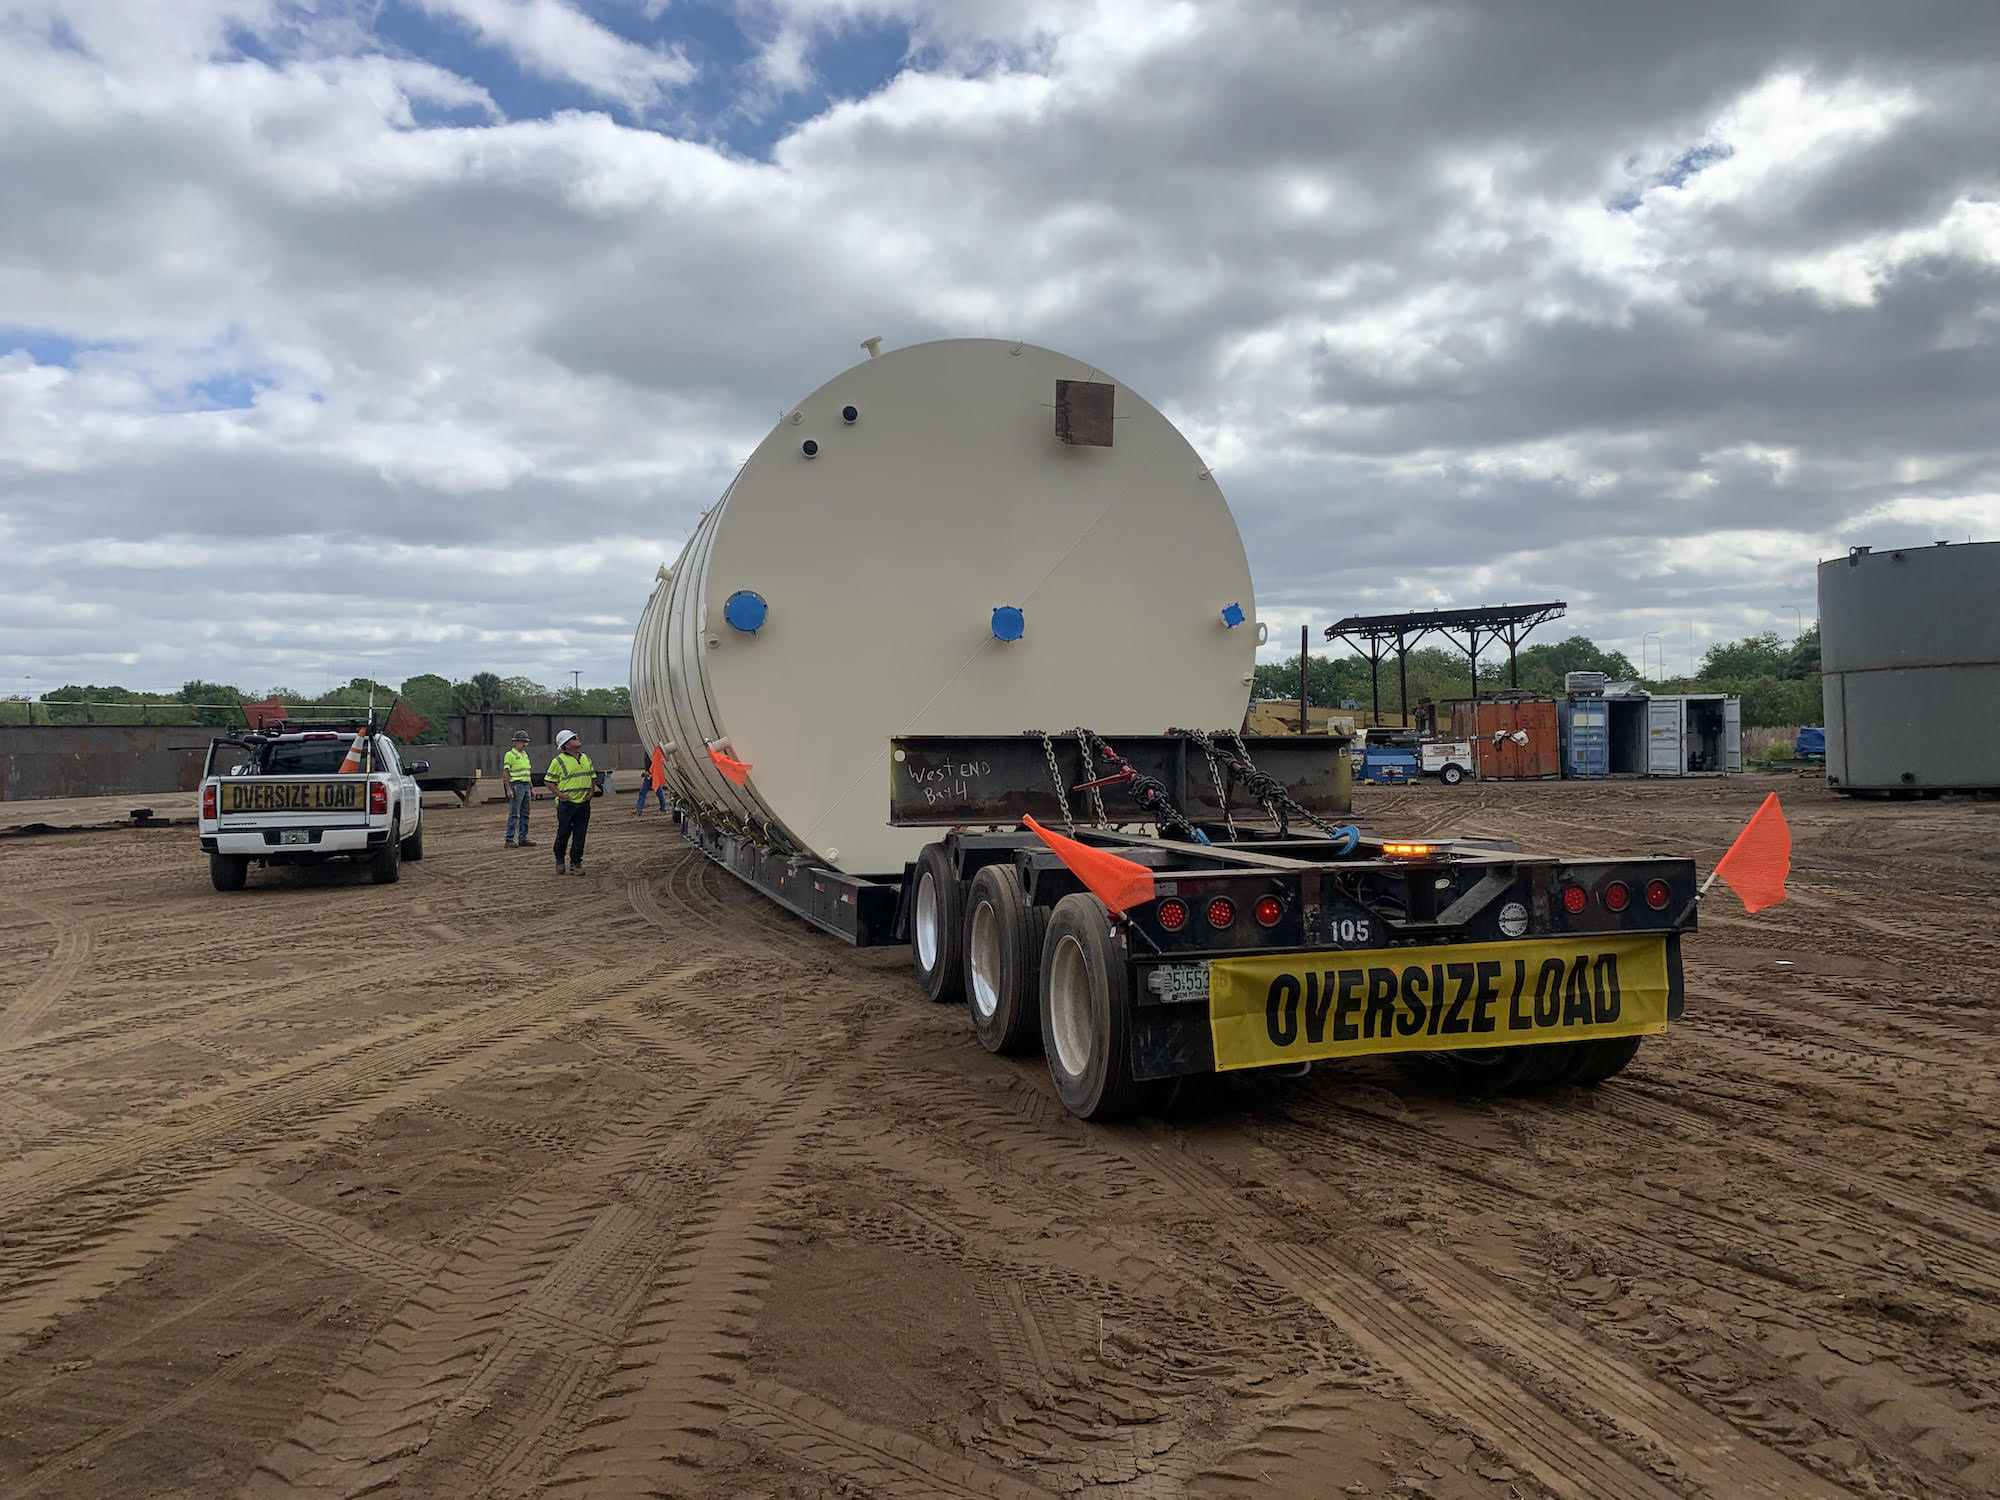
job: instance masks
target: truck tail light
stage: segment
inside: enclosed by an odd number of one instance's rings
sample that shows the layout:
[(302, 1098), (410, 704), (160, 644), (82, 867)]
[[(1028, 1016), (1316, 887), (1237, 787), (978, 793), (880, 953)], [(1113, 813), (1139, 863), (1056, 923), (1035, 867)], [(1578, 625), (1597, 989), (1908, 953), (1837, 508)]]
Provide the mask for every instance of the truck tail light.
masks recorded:
[(1235, 921), (1236, 911), (1233, 901), (1225, 896), (1217, 896), (1208, 903), (1206, 911), (1207, 920), (1212, 928), (1221, 929), (1229, 927)]
[(1609, 910), (1616, 913), (1625, 911), (1630, 904), (1631, 894), (1629, 889), (1623, 882), (1615, 881), (1605, 887), (1601, 896), (1604, 906)]
[(385, 783), (377, 781), (370, 783), (369, 800), (369, 810), (371, 814), (382, 814), (388, 812), (388, 789)]
[(1267, 928), (1274, 926), (1281, 920), (1284, 913), (1283, 903), (1275, 896), (1267, 895), (1258, 899), (1253, 908), (1254, 915), (1259, 924)]
[(218, 815), (218, 789), (215, 785), (211, 784), (203, 787), (201, 807), (201, 816), (205, 819), (215, 819)]
[(1160, 901), (1155, 910), (1155, 917), (1161, 928), (1169, 932), (1178, 932), (1186, 926), (1190, 917), (1190, 910), (1186, 903), (1178, 898), (1171, 897)]
[(1655, 879), (1645, 886), (1645, 898), (1648, 906), (1655, 910), (1662, 910), (1667, 906), (1671, 893), (1668, 884), (1663, 880)]
[(1569, 914), (1580, 914), (1585, 910), (1588, 900), (1588, 894), (1582, 886), (1573, 884), (1564, 888), (1562, 895), (1563, 906)]

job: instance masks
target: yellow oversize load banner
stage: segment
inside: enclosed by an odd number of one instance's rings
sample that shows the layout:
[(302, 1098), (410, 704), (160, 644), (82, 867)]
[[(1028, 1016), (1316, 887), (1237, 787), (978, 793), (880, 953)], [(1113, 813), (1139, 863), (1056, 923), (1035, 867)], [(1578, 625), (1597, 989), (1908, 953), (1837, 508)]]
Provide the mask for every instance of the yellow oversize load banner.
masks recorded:
[(222, 815), (243, 813), (360, 811), (362, 807), (366, 784), (361, 781), (335, 782), (263, 782), (253, 780), (221, 783), (220, 811)]
[(1473, 1048), (1648, 1034), (1666, 1030), (1670, 985), (1664, 936), (1604, 936), (1568, 939), (1217, 959), (1209, 965), (1209, 995), (1215, 1066), (1225, 1070), (1352, 1055)]

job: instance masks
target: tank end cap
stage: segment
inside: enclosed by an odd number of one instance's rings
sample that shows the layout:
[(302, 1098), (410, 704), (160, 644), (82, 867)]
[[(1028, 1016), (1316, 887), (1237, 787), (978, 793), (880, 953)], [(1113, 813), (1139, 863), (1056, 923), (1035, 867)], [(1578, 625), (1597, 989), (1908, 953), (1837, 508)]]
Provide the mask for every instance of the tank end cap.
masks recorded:
[(756, 633), (766, 620), (768, 609), (766, 601), (754, 591), (740, 590), (729, 596), (724, 605), (724, 619), (732, 628), (745, 633)]
[(998, 606), (991, 613), (991, 632), (994, 637), (1004, 642), (1011, 642), (1021, 640), (1025, 633), (1025, 613), (1017, 606)]

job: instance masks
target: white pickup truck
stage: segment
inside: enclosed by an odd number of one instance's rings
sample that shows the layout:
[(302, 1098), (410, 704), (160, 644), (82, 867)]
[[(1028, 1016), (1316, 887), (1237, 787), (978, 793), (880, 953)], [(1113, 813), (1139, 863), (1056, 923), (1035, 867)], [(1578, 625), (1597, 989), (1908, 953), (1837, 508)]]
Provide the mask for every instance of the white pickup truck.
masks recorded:
[[(393, 742), (364, 721), (268, 725), (263, 731), (211, 742), (200, 790), (199, 843), (209, 857), (212, 884), (219, 891), (242, 890), (252, 861), (266, 865), (311, 864), (338, 858), (365, 861), (375, 884), (397, 882), (402, 861), (422, 859), (421, 795), (416, 777), (428, 768), (426, 761), (401, 762)], [(341, 771), (358, 741), (360, 770)]]

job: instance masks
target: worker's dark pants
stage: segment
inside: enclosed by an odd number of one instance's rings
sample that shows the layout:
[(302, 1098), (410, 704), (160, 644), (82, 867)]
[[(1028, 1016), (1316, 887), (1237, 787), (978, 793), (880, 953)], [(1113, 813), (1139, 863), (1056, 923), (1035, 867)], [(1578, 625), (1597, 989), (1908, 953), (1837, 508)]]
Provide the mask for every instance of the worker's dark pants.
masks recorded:
[(566, 849), (571, 866), (582, 866), (592, 803), (587, 799), (581, 802), (559, 800), (557, 806), (557, 831), (554, 846), (555, 863), (560, 867), (564, 862)]

